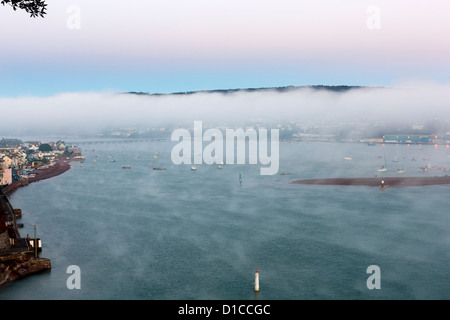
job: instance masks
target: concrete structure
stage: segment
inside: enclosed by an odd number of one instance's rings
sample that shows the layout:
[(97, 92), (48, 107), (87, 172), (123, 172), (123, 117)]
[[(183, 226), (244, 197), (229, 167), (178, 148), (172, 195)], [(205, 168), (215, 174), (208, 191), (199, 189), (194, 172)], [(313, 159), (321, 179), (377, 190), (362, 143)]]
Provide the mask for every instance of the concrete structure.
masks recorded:
[(23, 252), (0, 256), (0, 287), (1, 287), (11, 282), (25, 277), (37, 273), (51, 270), (51, 260), (44, 258), (35, 258), (32, 252), (26, 251), (28, 252)]

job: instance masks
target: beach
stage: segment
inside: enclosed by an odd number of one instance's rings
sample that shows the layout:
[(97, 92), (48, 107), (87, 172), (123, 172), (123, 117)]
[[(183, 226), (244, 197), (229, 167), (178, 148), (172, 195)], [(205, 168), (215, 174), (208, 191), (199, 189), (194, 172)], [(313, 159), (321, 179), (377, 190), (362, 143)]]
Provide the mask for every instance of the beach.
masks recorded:
[(48, 166), (44, 168), (40, 168), (34, 169), (31, 173), (32, 177), (18, 181), (13, 184), (8, 186), (3, 189), (4, 194), (10, 194), (14, 192), (18, 187), (25, 186), (31, 183), (50, 178), (57, 176), (67, 171), (71, 168), (70, 163), (71, 159), (67, 160), (58, 160), (52, 165)]
[(36, 169), (31, 172), (31, 173), (36, 176), (28, 178), (28, 182), (31, 183), (57, 176), (67, 171), (71, 168), (70, 164), (70, 160), (57, 160), (53, 165), (40, 169)]
[(435, 176), (433, 177), (397, 177), (375, 178), (335, 178), (315, 179), (295, 180), (290, 183), (294, 184), (317, 185), (340, 185), (347, 186), (351, 185), (368, 186), (373, 186), (380, 187), (384, 180), (384, 186), (395, 187), (422, 186), (437, 185), (450, 184), (450, 176)]

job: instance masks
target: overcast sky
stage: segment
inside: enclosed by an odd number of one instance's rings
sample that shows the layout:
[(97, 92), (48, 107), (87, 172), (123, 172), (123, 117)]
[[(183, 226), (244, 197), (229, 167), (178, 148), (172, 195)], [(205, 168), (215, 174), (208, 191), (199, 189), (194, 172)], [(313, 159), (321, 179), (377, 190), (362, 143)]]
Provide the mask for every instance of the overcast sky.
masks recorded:
[(30, 18), (27, 13), (0, 6), (0, 97), (50, 96), (65, 92), (119, 92), (123, 91), (170, 92), (209, 89), (263, 87), (310, 84), (392, 86), (399, 82), (416, 79), (444, 84), (450, 83), (450, 1), (409, 0), (387, 1), (348, 0), (344, 1), (327, 0), (311, 1), (286, 0), (92, 0), (47, 0), (48, 12), (45, 18)]

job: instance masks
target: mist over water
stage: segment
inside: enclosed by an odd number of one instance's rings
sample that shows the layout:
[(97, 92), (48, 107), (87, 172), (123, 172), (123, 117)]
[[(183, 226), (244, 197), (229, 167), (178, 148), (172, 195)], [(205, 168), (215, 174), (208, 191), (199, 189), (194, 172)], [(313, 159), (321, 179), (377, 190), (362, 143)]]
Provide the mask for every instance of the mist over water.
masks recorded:
[[(11, 196), (12, 205), (23, 210), (21, 235), (32, 234), (35, 222), (44, 245), (43, 256), (52, 260), (52, 271), (15, 282), (0, 292), (0, 299), (449, 299), (450, 291), (447, 282), (450, 277), (448, 198), (449, 186), (438, 186), (380, 189), (371, 187), (355, 187), (294, 185), (287, 183), (295, 179), (349, 176), (395, 176), (396, 165), (404, 166), (410, 175), (433, 175), (439, 172), (419, 173), (417, 169), (429, 157), (435, 166), (449, 166), (449, 149), (445, 147), (393, 145), (370, 147), (365, 144), (308, 142), (280, 143), (280, 171), (291, 175), (260, 176), (259, 165), (225, 165), (222, 170), (213, 165), (197, 165), (197, 171), (191, 171), (189, 165), (172, 165), (170, 151), (174, 144), (170, 141), (108, 142), (89, 144), (87, 140), (74, 141), (81, 147), (86, 158), (83, 166), (73, 161), (73, 168), (61, 176), (35, 183), (19, 190)], [(81, 290), (69, 290), (66, 286), (68, 265), (78, 265), (81, 269)], [(381, 268), (381, 290), (368, 290), (366, 268), (374, 264)], [(259, 269), (261, 291), (255, 295), (253, 288), (254, 270)], [(383, 163), (379, 155), (385, 155), (389, 170), (385, 174), (376, 171)], [(122, 164), (133, 165), (131, 170), (121, 169)], [(167, 168), (163, 171), (152, 170), (153, 166)], [(157, 160), (151, 156), (159, 151)], [(239, 185), (239, 173), (244, 183)], [(391, 160), (399, 156), (399, 163)], [(351, 161), (343, 160), (350, 155)]]
[[(438, 186), (380, 189), (371, 187), (293, 185), (290, 180), (313, 178), (397, 176), (396, 169), (404, 168), (408, 176), (445, 175), (442, 171), (419, 172), (418, 167), (450, 168), (450, 149), (445, 145), (378, 145), (372, 148), (362, 143), (325, 142), (280, 142), (279, 172), (287, 175), (261, 176), (260, 165), (225, 165), (219, 170), (216, 165), (197, 165), (197, 171), (190, 171), (190, 165), (173, 165), (171, 151), (175, 144), (167, 131), (166, 140), (111, 140), (99, 138), (72, 138), (79, 135), (95, 135), (109, 128), (191, 128), (195, 120), (202, 121), (205, 127), (243, 127), (256, 124), (267, 129), (278, 128), (277, 123), (297, 122), (320, 128), (358, 125), (367, 122), (374, 126), (374, 135), (378, 124), (406, 128), (437, 119), (448, 124), (450, 93), (448, 86), (425, 83), (409, 83), (390, 88), (361, 88), (338, 93), (308, 88), (284, 92), (269, 91), (149, 96), (109, 93), (67, 93), (44, 98), (0, 98), (0, 110), (11, 110), (20, 115), (20, 124), (5, 120), (0, 126), (0, 136), (46, 141), (62, 139), (81, 148), (86, 160), (83, 164), (72, 162), (73, 168), (62, 175), (21, 188), (11, 196), (12, 205), (23, 210), (21, 236), (32, 235), (34, 222), (44, 245), (43, 256), (52, 260), (52, 271), (15, 282), (0, 291), (0, 299), (448, 299), (450, 272), (448, 200), (449, 185)], [(375, 264), (381, 268), (381, 290), (368, 290), (366, 268)], [(81, 290), (69, 290), (66, 285), (70, 264), (81, 268)], [(255, 295), (253, 288), (254, 270), (259, 269), (261, 291)], [(132, 170), (121, 169), (121, 165), (132, 165)], [(387, 164), (387, 173), (376, 170)], [(161, 172), (152, 167), (166, 167)]]

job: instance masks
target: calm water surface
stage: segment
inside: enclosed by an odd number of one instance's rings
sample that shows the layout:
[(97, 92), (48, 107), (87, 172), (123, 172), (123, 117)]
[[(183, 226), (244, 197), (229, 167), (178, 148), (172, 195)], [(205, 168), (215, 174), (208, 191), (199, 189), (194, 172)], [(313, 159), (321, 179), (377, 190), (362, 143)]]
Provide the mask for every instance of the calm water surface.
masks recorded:
[[(82, 140), (77, 142), (87, 159), (83, 164), (72, 162), (73, 168), (63, 175), (23, 187), (11, 196), (12, 205), (23, 210), (21, 236), (32, 235), (34, 222), (44, 246), (42, 255), (52, 260), (52, 271), (19, 280), (0, 291), (0, 299), (436, 299), (450, 299), (450, 235), (449, 200), (450, 186), (439, 186), (379, 189), (371, 187), (307, 186), (288, 184), (291, 180), (307, 178), (397, 176), (396, 169), (405, 167), (407, 176), (423, 175), (417, 168), (428, 163), (435, 167), (450, 167), (449, 149), (444, 146), (409, 146), (391, 145), (370, 147), (365, 144), (339, 143), (282, 143), (280, 147), (280, 171), (291, 175), (260, 176), (258, 165), (225, 165), (222, 170), (213, 165), (197, 165), (197, 171), (191, 171), (189, 165), (173, 165), (169, 156), (173, 142), (147, 141), (128, 143), (113, 142), (90, 144)], [(72, 264), (81, 268), (81, 290), (69, 290), (66, 285), (67, 269)], [(381, 269), (381, 290), (368, 290), (366, 268), (375, 264)], [(261, 291), (256, 295), (253, 286), (255, 268), (259, 270)], [(384, 163), (384, 157), (389, 170), (383, 174), (377, 171)], [(444, 175), (441, 170), (431, 170), (426, 175)], [(163, 171), (152, 170), (152, 166), (168, 168)], [(122, 169), (121, 165), (132, 165), (132, 169)], [(157, 159), (153, 158), (154, 152), (159, 152)], [(239, 173), (244, 183), (239, 185)]]

